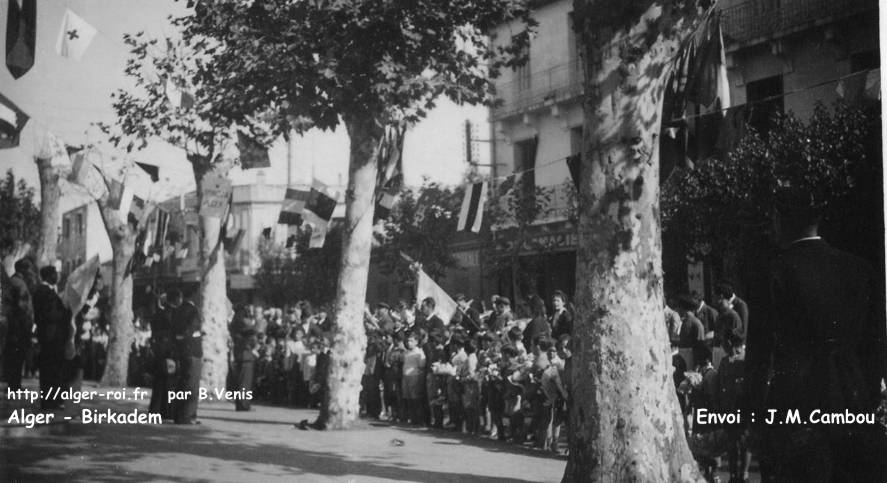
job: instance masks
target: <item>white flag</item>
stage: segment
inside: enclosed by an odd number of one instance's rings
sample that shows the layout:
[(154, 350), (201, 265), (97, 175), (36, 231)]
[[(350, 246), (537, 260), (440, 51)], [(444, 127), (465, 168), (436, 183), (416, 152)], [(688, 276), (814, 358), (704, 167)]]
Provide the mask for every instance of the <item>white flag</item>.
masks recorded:
[(458, 309), (456, 302), (420, 268), (417, 273), (418, 277), (417, 292), (417, 300), (421, 301), (428, 297), (434, 298), (436, 305), (436, 314), (443, 319), (445, 323), (449, 322), (455, 314)]
[(94, 255), (91, 259), (78, 267), (69, 275), (63, 292), (61, 297), (66, 306), (76, 315), (82, 309), (86, 302), (95, 280), (96, 275), (100, 267), (98, 255)]
[(60, 32), (56, 44), (56, 51), (59, 55), (80, 61), (92, 40), (97, 33), (97, 30), (68, 8), (63, 18)]

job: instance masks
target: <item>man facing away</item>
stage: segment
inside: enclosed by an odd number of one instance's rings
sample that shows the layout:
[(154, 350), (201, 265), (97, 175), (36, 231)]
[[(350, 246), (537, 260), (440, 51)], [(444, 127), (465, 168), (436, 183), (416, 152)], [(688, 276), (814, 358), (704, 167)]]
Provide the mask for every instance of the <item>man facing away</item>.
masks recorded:
[(198, 310), (191, 301), (183, 302), (182, 292), (178, 290), (170, 290), (167, 301), (172, 308), (171, 321), (177, 351), (178, 379), (177, 391), (190, 391), (185, 399), (176, 402), (174, 413), (175, 424), (200, 424), (197, 420), (198, 395), (202, 366), (202, 321)]
[[(815, 409), (825, 413), (873, 413), (878, 405), (880, 382), (884, 374), (885, 335), (883, 291), (879, 290), (874, 271), (866, 261), (828, 245), (817, 233), (823, 210), (808, 207), (801, 202), (778, 205), (773, 226), (783, 250), (770, 269), (770, 293), (769, 314), (749, 327), (746, 361), (748, 372), (746, 394), (755, 398), (749, 400), (752, 410), (776, 410), (775, 420), (782, 421), (788, 410), (797, 410), (805, 420)], [(775, 424), (759, 426), (762, 439), (761, 468), (766, 477), (781, 481), (884, 481), (884, 439), (876, 424)]]
[(34, 310), (34, 319), (37, 329), (37, 336), (40, 347), (38, 361), (40, 372), (41, 408), (45, 410), (50, 410), (63, 407), (62, 401), (53, 391), (59, 390), (65, 381), (65, 349), (70, 335), (71, 312), (64, 304), (61, 298), (57, 293), (58, 274), (54, 266), (46, 266), (40, 269), (41, 283), (35, 287), (32, 297)]
[(8, 324), (4, 352), (4, 361), (3, 366), (5, 379), (9, 389), (16, 390), (21, 389), (22, 372), (25, 359), (25, 354), (31, 343), (31, 338), (34, 322), (34, 313), (31, 296), (31, 290), (34, 286), (33, 265), (29, 259), (23, 258), (15, 263), (15, 273), (9, 280), (3, 291), (2, 307)]

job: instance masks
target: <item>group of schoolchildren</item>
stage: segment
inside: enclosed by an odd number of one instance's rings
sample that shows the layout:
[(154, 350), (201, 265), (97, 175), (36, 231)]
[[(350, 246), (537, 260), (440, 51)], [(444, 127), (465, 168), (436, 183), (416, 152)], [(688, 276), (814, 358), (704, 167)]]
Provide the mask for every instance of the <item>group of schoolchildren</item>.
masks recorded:
[(567, 297), (558, 291), (553, 297), (554, 314), (548, 318), (545, 303), (539, 296), (530, 296), (526, 307), (529, 318), (516, 318), (507, 297), (493, 297), (493, 310), (485, 311), (483, 304), (468, 302), (462, 294), (456, 297), (458, 310), (447, 324), (436, 313), (436, 300), (426, 297), (415, 311), (402, 303), (393, 311), (388, 304), (379, 303), (374, 312), (367, 310), (364, 316), (368, 339), (361, 396), (361, 411), (365, 417), (479, 435), (520, 444), (532, 441), (535, 447), (557, 452), (561, 426), (565, 424), (569, 397), (570, 343), (572, 328), (572, 314), (567, 307)]

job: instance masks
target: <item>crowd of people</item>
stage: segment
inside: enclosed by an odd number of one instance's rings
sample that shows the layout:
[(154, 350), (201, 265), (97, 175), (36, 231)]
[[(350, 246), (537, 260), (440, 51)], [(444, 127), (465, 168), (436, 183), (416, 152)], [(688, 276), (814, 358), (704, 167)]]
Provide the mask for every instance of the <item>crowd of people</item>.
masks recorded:
[[(364, 323), (368, 340), (360, 401), (362, 417), (457, 431), (524, 444), (531, 439), (536, 446), (557, 452), (560, 429), (565, 423), (568, 393), (566, 372), (569, 368), (572, 315), (566, 294), (557, 291), (550, 302), (553, 309), (549, 317), (545, 301), (537, 296), (528, 297), (526, 312), (516, 316), (507, 297), (493, 296), (491, 309), (460, 294), (456, 298), (458, 309), (452, 317), (440, 316), (435, 299), (428, 297), (416, 305), (401, 300), (393, 307), (384, 301), (365, 308)], [(316, 408), (322, 401), (326, 385), (332, 325), (327, 309), (314, 310), (310, 303), (303, 301), (285, 309), (244, 306), (237, 308), (231, 327), (232, 339), (230, 389), (253, 388), (254, 400)], [(249, 410), (249, 401), (237, 401), (237, 409)]]

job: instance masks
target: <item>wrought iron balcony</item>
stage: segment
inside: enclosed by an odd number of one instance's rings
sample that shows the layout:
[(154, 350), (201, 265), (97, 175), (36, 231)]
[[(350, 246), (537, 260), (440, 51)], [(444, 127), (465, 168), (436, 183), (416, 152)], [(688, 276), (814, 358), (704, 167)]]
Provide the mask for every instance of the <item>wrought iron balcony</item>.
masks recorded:
[(543, 70), (534, 72), (527, 75), (518, 71), (513, 74), (513, 80), (506, 83), (497, 84), (497, 97), (503, 102), (498, 106), (492, 109), (492, 120), (498, 120), (512, 116), (556, 102), (560, 102), (583, 94), (583, 72), (579, 61), (572, 61)]
[(725, 42), (748, 43), (776, 36), (781, 36), (818, 25), (826, 24), (837, 19), (872, 10), (877, 14), (878, 0), (752, 0), (722, 10)]

